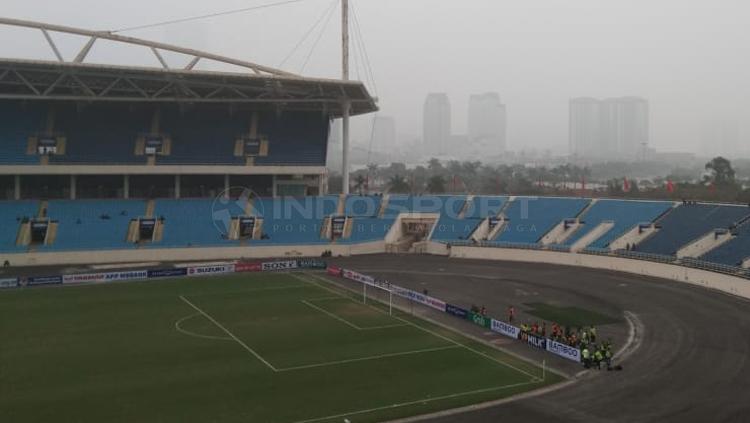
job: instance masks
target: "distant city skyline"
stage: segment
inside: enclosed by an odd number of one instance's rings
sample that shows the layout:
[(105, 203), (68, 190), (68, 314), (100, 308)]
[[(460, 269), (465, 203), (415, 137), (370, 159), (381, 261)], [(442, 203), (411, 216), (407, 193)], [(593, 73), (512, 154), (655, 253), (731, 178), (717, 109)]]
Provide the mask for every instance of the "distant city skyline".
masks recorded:
[(587, 97), (571, 98), (569, 105), (569, 152), (571, 156), (585, 158), (635, 160), (647, 150), (649, 142), (649, 105), (647, 100), (639, 97), (625, 97), (598, 99)]

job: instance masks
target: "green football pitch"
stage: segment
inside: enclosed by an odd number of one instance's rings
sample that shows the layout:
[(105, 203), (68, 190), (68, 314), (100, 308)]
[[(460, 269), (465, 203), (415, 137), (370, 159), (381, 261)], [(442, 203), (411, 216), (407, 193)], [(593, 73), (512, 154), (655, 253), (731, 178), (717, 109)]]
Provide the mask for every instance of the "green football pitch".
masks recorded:
[(395, 309), (392, 316), (383, 304), (363, 304), (361, 297), (326, 280), (324, 274), (251, 274), (98, 285), (13, 290), (0, 293), (0, 421), (5, 422), (316, 422), (374, 422), (433, 412), (502, 398), (561, 381), (560, 377), (548, 372), (543, 380), (541, 369), (483, 344)]

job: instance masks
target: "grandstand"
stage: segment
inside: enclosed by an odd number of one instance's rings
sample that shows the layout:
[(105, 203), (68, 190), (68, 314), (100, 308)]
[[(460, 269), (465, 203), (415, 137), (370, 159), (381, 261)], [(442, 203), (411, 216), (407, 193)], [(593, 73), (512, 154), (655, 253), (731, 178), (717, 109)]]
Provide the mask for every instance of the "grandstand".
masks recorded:
[(638, 251), (654, 254), (669, 255), (675, 255), (680, 248), (716, 229), (726, 229), (740, 222), (750, 214), (750, 209), (745, 206), (732, 206), (705, 204), (687, 204), (676, 208), (657, 222), (661, 228), (654, 235), (638, 245)]
[(509, 205), (505, 213), (508, 223), (496, 240), (501, 242), (516, 243), (537, 243), (554, 227), (565, 219), (577, 217), (582, 210), (591, 202), (587, 199), (559, 198), (529, 197), (516, 197)]
[[(688, 258), (740, 268), (750, 254), (749, 208), (737, 206), (624, 200), (463, 195), (413, 195), (387, 194), (374, 196), (328, 195), (326, 161), (331, 120), (376, 111), (376, 102), (361, 82), (307, 78), (260, 65), (183, 48), (110, 34), (1, 18), (0, 24), (65, 33), (135, 45), (156, 53), (166, 51), (187, 56), (191, 63), (186, 68), (154, 68), (87, 63), (87, 47), (71, 61), (0, 59), (0, 248), (2, 259), (13, 263), (66, 262), (71, 252), (93, 252), (118, 251), (123, 262), (160, 250), (178, 258), (181, 250), (216, 256), (298, 254), (300, 248), (311, 255), (337, 247), (340, 254), (390, 251), (428, 251), (449, 254), (450, 246), (462, 243), (614, 255), (627, 246), (646, 257)], [(214, 61), (240, 67), (241, 72), (210, 72), (195, 67), (200, 61)], [(715, 231), (724, 235), (715, 242), (697, 243)]]
[(642, 202), (604, 199), (597, 201), (581, 218), (583, 225), (565, 241), (565, 245), (572, 245), (592, 231), (599, 225), (605, 222), (613, 222), (612, 227), (598, 237), (588, 246), (592, 248), (606, 248), (613, 241), (638, 224), (652, 222), (666, 212), (672, 207), (672, 203), (666, 202)]

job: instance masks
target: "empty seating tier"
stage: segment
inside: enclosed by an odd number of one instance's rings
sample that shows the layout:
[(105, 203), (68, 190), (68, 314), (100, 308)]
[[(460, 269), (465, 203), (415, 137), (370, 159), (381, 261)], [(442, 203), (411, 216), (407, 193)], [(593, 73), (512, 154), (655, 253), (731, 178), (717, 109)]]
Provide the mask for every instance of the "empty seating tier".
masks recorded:
[(733, 266), (741, 266), (744, 260), (750, 258), (750, 223), (746, 223), (737, 229), (736, 233), (736, 237), (704, 255), (700, 258), (703, 260)]
[(657, 223), (661, 228), (653, 235), (638, 245), (638, 251), (655, 254), (668, 255), (674, 255), (681, 248), (693, 241), (707, 234), (714, 229), (727, 228), (745, 218), (750, 212), (750, 208), (743, 206), (732, 206), (701, 204), (690, 204), (678, 206)]
[(673, 205), (669, 202), (657, 202), (610, 200), (599, 200), (582, 216), (581, 220), (583, 224), (571, 237), (566, 240), (565, 245), (572, 245), (602, 223), (609, 221), (615, 224), (612, 228), (589, 245), (590, 248), (606, 248), (612, 242), (640, 223), (650, 223), (668, 211)]
[(20, 225), (23, 220), (37, 216), (39, 207), (39, 203), (35, 201), (0, 201), (0, 251), (11, 252), (20, 252), (25, 247), (16, 247), (16, 241)]
[(565, 219), (574, 218), (587, 206), (590, 200), (586, 199), (527, 197), (516, 197), (504, 212), (509, 221), (505, 228), (495, 241), (514, 243), (536, 243), (548, 232)]
[(130, 221), (142, 216), (145, 212), (146, 205), (144, 201), (132, 200), (62, 200), (49, 202), (47, 213), (50, 220), (58, 222), (57, 234), (54, 243), (43, 247), (48, 250), (95, 250), (132, 248), (134, 245), (127, 242), (127, 234)]

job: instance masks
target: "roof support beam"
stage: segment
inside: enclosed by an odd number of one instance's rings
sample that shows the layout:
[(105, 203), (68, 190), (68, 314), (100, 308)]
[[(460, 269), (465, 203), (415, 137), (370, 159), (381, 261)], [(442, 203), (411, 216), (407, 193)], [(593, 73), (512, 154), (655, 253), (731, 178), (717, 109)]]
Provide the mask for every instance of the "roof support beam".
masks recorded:
[(98, 97), (103, 97), (112, 89), (123, 79), (119, 77), (115, 79), (114, 79), (106, 88), (99, 93)]
[(185, 70), (192, 70), (197, 64), (200, 61), (201, 57), (197, 56), (195, 56), (186, 66), (184, 69)]
[(143, 97), (144, 98), (149, 98), (149, 95), (141, 88), (131, 80), (128, 78), (124, 78), (124, 79), (128, 84), (139, 92)]
[(92, 36), (86, 44), (81, 50), (75, 58), (73, 63), (83, 63), (90, 50), (97, 39), (99, 37), (95, 36)]
[(46, 29), (42, 28), (41, 30), (43, 34), (50, 46), (53, 51), (59, 62), (64, 62), (64, 59), (53, 40)]
[(160, 53), (156, 48), (152, 47), (151, 46), (151, 50), (157, 58), (165, 70), (170, 68)]
[(13, 72), (23, 83), (25, 85), (33, 92), (38, 96), (42, 94), (35, 88), (33, 84), (32, 84), (21, 74), (17, 71), (14, 70)]
[(45, 90), (44, 89), (43, 95), (49, 95), (56, 87), (67, 75), (65, 74), (60, 74), (52, 84)]

